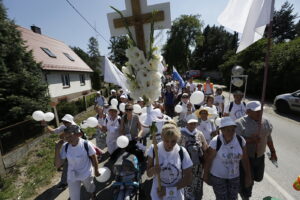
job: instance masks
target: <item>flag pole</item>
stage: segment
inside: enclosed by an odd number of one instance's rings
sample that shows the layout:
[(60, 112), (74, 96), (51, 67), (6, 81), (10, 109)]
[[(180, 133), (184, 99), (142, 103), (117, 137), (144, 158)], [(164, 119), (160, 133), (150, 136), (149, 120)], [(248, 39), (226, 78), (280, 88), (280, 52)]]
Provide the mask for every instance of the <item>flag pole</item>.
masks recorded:
[[(262, 121), (263, 112), (263, 108), (265, 103), (266, 89), (268, 76), (269, 62), (271, 53), (272, 39), (272, 34), (273, 16), (275, 0), (272, 0), (271, 10), (270, 15), (270, 22), (268, 26), (268, 30), (267, 37), (268, 41), (267, 45), (267, 49), (265, 58), (264, 71), (264, 75), (262, 92), (261, 101), (261, 111), (259, 121), (258, 129), (258, 133), (262, 132), (261, 131)], [(258, 146), (256, 142), (255, 144), (256, 148), (255, 155), (256, 158), (257, 156), (257, 150)]]

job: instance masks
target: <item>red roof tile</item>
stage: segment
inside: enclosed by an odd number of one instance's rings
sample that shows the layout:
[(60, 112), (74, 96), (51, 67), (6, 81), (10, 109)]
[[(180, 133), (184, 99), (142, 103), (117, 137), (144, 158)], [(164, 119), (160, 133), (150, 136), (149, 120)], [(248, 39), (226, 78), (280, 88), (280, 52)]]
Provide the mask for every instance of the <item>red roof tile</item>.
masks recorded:
[[(38, 34), (32, 31), (22, 27), (16, 27), (21, 33), (23, 40), (25, 40), (25, 45), (29, 48), (27, 49), (33, 50), (33, 56), (37, 62), (42, 62), (42, 69), (47, 70), (71, 71), (75, 71), (94, 72), (74, 51), (67, 45), (62, 42), (44, 35)], [(53, 58), (47, 55), (41, 48), (41, 47), (49, 49), (54, 55), (55, 53), (56, 58)], [(63, 53), (69, 54), (75, 61), (72, 61), (66, 57)]]

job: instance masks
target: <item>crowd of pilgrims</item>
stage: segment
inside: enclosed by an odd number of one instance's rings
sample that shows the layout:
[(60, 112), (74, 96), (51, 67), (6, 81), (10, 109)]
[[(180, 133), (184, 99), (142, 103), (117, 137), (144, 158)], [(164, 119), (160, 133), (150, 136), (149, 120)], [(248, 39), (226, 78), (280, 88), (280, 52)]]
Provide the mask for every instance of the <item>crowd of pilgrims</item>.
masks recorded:
[[(110, 96), (104, 97), (101, 92), (97, 92), (94, 109), (97, 113), (98, 125), (95, 135), (96, 141), (95, 145), (82, 139), (82, 130), (75, 123), (72, 116), (67, 114), (62, 119), (63, 125), (55, 129), (48, 126), (49, 131), (56, 133), (63, 132), (62, 140), (57, 143), (55, 161), (56, 167), (62, 167), (63, 171), (61, 181), (58, 187), (64, 188), (68, 186), (71, 200), (80, 199), (80, 188), (82, 183), (92, 198), (96, 199), (95, 186), (93, 178), (101, 175), (98, 169), (98, 162), (103, 162), (103, 159), (97, 159), (97, 149), (108, 155), (109, 162), (114, 163), (124, 151), (136, 156), (140, 165), (141, 173), (146, 173), (148, 177), (153, 177), (150, 195), (152, 200), (166, 199), (191, 200), (202, 199), (203, 193), (203, 181), (212, 186), (216, 200), (236, 200), (240, 192), (242, 199), (250, 199), (252, 190), (253, 181), (261, 181), (263, 174), (262, 164), (256, 169), (251, 160), (251, 156), (247, 154), (247, 150), (251, 150), (255, 147), (248, 147), (245, 142), (254, 138), (245, 130), (249, 125), (246, 118), (253, 115), (252, 119), (256, 122), (254, 115), (260, 112), (258, 101), (243, 102), (243, 93), (239, 91), (234, 92), (234, 99), (226, 105), (221, 88), (215, 88), (208, 78), (204, 84), (195, 84), (191, 77), (182, 89), (177, 81), (166, 82), (162, 88), (162, 96), (151, 104), (151, 112), (155, 119), (157, 129), (155, 135), (159, 164), (155, 157), (152, 137), (149, 132), (149, 127), (143, 124), (141, 119), (142, 112), (135, 113), (134, 105), (138, 104), (142, 109), (146, 106), (142, 97), (135, 100), (130, 98), (130, 94), (126, 94), (122, 89), (110, 91)], [(268, 127), (265, 126), (265, 143), (261, 144), (260, 157), (264, 155), (266, 143), (272, 152), (276, 152), (273, 146), (269, 145), (271, 138), (272, 125), (266, 120)], [(201, 104), (195, 105), (190, 102), (190, 95), (196, 91), (202, 91), (205, 96), (204, 100)], [(128, 146), (123, 149), (119, 148), (116, 141), (122, 135), (128, 136), (129, 142)], [(183, 110), (177, 114), (174, 109), (176, 105), (181, 105)], [(113, 99), (118, 99), (118, 105), (110, 104)], [(219, 116), (210, 116), (212, 108)], [(125, 109), (120, 109), (121, 102), (125, 104)], [(257, 144), (255, 150), (255, 159), (257, 159)], [(254, 174), (260, 170), (260, 174)], [(215, 123), (218, 117), (219, 122)], [(275, 153), (272, 156), (277, 158)]]

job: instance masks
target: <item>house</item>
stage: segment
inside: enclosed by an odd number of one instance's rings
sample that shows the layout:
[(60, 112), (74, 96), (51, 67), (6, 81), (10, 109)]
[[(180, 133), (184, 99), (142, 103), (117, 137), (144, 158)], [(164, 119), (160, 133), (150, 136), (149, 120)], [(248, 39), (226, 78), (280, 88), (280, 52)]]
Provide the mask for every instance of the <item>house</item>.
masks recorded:
[(16, 28), (21, 32), (21, 35), (28, 49), (33, 51), (33, 55), (36, 61), (42, 63), (43, 78), (48, 85), (49, 94), (53, 102), (58, 102), (64, 100), (68, 100), (74, 99), (83, 95), (88, 94), (91, 90), (91, 80), (90, 75), (93, 71), (70, 47), (62, 42), (57, 40), (41, 34), (40, 28), (35, 26), (31, 26), (31, 30), (21, 27)]

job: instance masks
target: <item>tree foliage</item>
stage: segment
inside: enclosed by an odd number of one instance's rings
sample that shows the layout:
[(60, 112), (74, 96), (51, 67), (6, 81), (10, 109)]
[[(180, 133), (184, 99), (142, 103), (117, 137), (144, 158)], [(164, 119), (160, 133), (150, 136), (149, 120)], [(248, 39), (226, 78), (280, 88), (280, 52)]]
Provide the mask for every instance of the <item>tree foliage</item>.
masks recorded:
[(12, 21), (7, 18), (6, 11), (2, 3), (0, 1), (0, 26), (1, 30), (0, 37), (0, 102), (0, 127), (4, 126), (24, 120), (27, 115), (31, 115), (34, 110), (47, 110), (49, 99), (48, 92), (48, 88), (42, 76), (41, 64), (35, 62), (31, 51), (27, 51), (25, 44), (21, 37), (21, 33), (16, 29), (16, 25)]
[(180, 72), (187, 71), (190, 67), (191, 49), (198, 43), (202, 40), (202, 34), (201, 29), (204, 23), (200, 19), (200, 15), (181, 15), (180, 17), (174, 20), (170, 31), (168, 31), (168, 37), (166, 45), (163, 48), (163, 55), (165, 59), (167, 64), (172, 67), (172, 66), (176, 66)]
[(274, 11), (273, 23), (272, 30), (272, 37), (277, 44), (286, 40), (291, 40), (295, 38), (297, 33), (296, 30), (295, 19), (297, 18), (297, 14), (294, 14), (294, 8), (293, 4), (292, 4), (287, 1), (282, 5), (282, 6), (280, 10), (278, 11)]
[(110, 49), (110, 55), (109, 59), (120, 69), (123, 67), (121, 66), (125, 66), (125, 64), (128, 60), (126, 56), (125, 51), (128, 47), (129, 49), (129, 40), (127, 36), (121, 36), (117, 37), (113, 36), (110, 40), (110, 46), (107, 48)]
[(196, 69), (206, 68), (208, 70), (216, 70), (218, 66), (224, 62), (226, 58), (228, 53), (232, 54), (237, 48), (238, 34), (236, 33), (232, 34), (228, 32), (221, 26), (211, 26), (207, 25), (203, 32), (203, 40), (200, 44), (198, 43), (192, 55), (193, 64), (193, 68)]
[(101, 88), (101, 80), (100, 76), (101, 72), (101, 56), (99, 50), (99, 44), (96, 38), (92, 37), (89, 40), (88, 47), (89, 63), (88, 61), (89, 66), (93, 69), (94, 73), (93, 71), (91, 78), (92, 84), (92, 88), (96, 90), (100, 90)]

